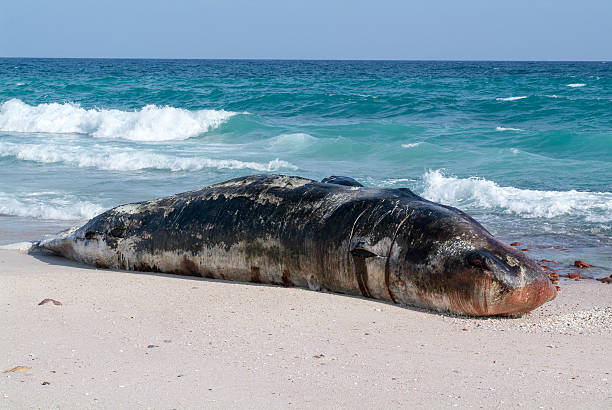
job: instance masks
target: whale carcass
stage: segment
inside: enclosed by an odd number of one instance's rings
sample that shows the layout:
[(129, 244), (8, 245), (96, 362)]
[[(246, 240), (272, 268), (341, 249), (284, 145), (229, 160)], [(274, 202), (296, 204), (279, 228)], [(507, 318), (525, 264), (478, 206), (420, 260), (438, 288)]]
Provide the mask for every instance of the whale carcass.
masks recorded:
[(478, 316), (523, 314), (554, 298), (557, 292), (540, 267), (522, 253), (494, 238), (484, 227), (460, 210), (425, 200), (407, 189), (390, 189), (365, 187), (348, 177), (329, 177), (320, 182), (305, 178), (281, 175), (254, 175), (240, 178), (156, 200), (123, 205), (100, 214), (82, 226), (40, 241), (39, 247), (83, 263), (105, 268), (162, 272), (219, 279), (321, 289), (449, 312)]

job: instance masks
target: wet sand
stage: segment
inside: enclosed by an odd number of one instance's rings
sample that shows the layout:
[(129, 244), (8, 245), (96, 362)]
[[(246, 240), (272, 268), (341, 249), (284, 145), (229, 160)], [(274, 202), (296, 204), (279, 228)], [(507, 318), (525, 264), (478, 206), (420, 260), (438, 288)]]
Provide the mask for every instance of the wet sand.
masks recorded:
[[(555, 300), (518, 319), (476, 319), (451, 316), (354, 297), (298, 289), (219, 281), (162, 274), (99, 270), (51, 256), (30, 255), (14, 250), (0, 250), (0, 372), (23, 366), (21, 370), (0, 374), (0, 408), (212, 408), (327, 408), (350, 407), (383, 408), (395, 407), (428, 408), (468, 407), (505, 408), (605, 408), (612, 404), (612, 286), (593, 280), (560, 280), (561, 291)], [(46, 297), (62, 303), (38, 305)]]

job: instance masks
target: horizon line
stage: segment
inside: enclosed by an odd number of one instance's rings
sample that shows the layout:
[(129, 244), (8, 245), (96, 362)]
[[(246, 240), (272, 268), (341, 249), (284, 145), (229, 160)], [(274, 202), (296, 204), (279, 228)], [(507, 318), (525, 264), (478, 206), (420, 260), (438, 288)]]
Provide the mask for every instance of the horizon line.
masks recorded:
[(588, 59), (590, 60), (557, 60), (553, 59), (535, 60), (515, 60), (493, 59), (380, 59), (358, 58), (341, 58), (337, 59), (317, 58), (250, 58), (246, 57), (232, 58), (207, 58), (185, 57), (57, 57), (17, 56), (0, 56), (0, 59), (29, 59), (84, 60), (164, 60), (169, 61), (174, 60), (197, 61), (342, 61), (349, 62), (354, 61), (373, 62), (377, 61), (382, 62), (556, 62), (560, 63), (583, 62), (594, 62), (605, 63), (612, 62), (612, 60)]

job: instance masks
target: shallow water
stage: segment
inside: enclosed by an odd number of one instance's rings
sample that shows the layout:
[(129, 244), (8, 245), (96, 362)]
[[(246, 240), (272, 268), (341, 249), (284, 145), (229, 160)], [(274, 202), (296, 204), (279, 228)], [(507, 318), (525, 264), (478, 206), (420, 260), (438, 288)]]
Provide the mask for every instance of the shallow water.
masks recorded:
[(466, 62), (404, 62), (140, 60), (0, 59), (0, 243), (13, 242), (80, 223), (111, 206), (168, 195), (243, 175), (272, 172), (300, 175), (318, 179), (334, 174), (352, 176), (366, 185), (410, 188), (428, 199), (460, 207), (485, 225), (492, 233), (509, 242), (519, 241), (534, 258), (556, 259), (567, 265), (580, 258), (600, 267), (591, 271), (600, 276), (612, 274), (612, 63)]

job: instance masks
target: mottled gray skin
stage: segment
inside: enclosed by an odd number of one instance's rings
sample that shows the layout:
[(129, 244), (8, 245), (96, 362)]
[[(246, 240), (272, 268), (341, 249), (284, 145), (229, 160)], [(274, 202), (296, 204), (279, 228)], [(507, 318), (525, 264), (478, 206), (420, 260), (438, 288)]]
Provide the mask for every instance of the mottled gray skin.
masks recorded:
[(461, 211), (425, 200), (406, 189), (367, 188), (348, 177), (329, 177), (322, 182), (280, 175), (255, 175), (241, 178), (156, 200), (120, 206), (95, 217), (82, 227), (39, 242), (40, 247), (84, 263), (106, 268), (163, 272), (220, 279), (323, 289), (468, 315), (521, 315), (555, 297), (556, 291), (541, 268), (523, 254), (497, 240), (478, 223)]

